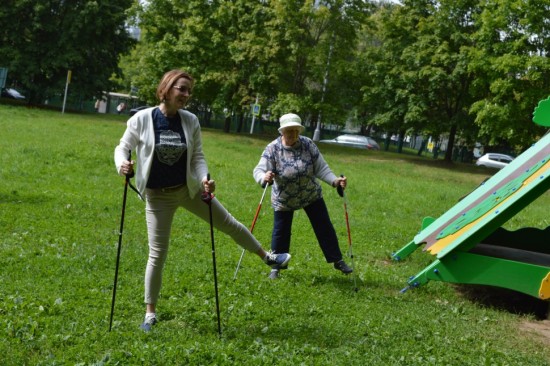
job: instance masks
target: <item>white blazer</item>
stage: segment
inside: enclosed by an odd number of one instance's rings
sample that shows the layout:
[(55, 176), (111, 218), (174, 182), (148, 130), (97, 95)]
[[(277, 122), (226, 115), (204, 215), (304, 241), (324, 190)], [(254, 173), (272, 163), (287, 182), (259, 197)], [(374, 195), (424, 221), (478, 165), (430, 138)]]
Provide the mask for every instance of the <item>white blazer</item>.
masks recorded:
[[(155, 106), (138, 112), (127, 121), (127, 127), (121, 139), (119, 144), (114, 151), (114, 159), (116, 168), (119, 175), (123, 175), (121, 172), (121, 166), (123, 162), (129, 158), (129, 151), (135, 152), (137, 159), (137, 166), (135, 172), (136, 186), (139, 192), (144, 195), (152, 164), (155, 144), (152, 112)], [(190, 196), (194, 197), (198, 192), (203, 190), (202, 180), (207, 176), (208, 170), (203, 151), (200, 126), (198, 119), (194, 114), (185, 110), (178, 110), (186, 140), (187, 148), (187, 177), (186, 181)]]

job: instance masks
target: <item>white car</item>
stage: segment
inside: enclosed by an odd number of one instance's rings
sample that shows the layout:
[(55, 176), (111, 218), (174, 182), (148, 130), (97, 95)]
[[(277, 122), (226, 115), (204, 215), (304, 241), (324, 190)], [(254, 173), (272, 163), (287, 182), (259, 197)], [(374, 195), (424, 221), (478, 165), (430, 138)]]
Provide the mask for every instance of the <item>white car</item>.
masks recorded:
[(334, 139), (330, 140), (322, 140), (319, 142), (326, 143), (342, 145), (359, 148), (364, 148), (370, 150), (380, 150), (380, 148), (376, 141), (372, 138), (367, 136), (346, 134), (339, 136)]
[(2, 90), (1, 95), (2, 97), (14, 99), (25, 99), (25, 96), (24, 96), (16, 90), (12, 88), (7, 88)]
[(492, 168), (501, 169), (508, 165), (514, 158), (510, 156), (505, 154), (495, 153), (488, 153), (478, 158), (475, 165)]

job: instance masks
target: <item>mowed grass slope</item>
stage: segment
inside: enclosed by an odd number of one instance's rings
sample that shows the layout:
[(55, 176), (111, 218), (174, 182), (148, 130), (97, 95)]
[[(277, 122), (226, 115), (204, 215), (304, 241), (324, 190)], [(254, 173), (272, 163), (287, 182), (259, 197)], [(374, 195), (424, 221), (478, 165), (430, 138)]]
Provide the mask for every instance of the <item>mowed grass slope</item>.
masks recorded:
[[(147, 250), (144, 204), (129, 190), (113, 330), (108, 331), (124, 182), (114, 171), (113, 150), (125, 128), (124, 116), (78, 115), (18, 107), (0, 106), (0, 128), (2, 132), (0, 176), (0, 348), (3, 365), (444, 365), (549, 365), (550, 353), (534, 335), (521, 331), (517, 324), (532, 316), (513, 314), (501, 308), (490, 308), (465, 298), (451, 284), (435, 282), (401, 295), (408, 278), (423, 269), (434, 257), (419, 250), (400, 264), (390, 261), (390, 254), (414, 238), (424, 216), (439, 216), (493, 172), (465, 166), (451, 167), (428, 158), (320, 145), (321, 150), (335, 173), (348, 175), (349, 186), (346, 191), (359, 292), (354, 292), (353, 276), (343, 276), (325, 262), (304, 211), (296, 212), (291, 249), (293, 259), (279, 281), (268, 280), (269, 269), (254, 254), (246, 253), (236, 281), (232, 277), (242, 249), (218, 231), (215, 238), (223, 336), (219, 339), (217, 331), (209, 225), (180, 210), (176, 216), (158, 311), (160, 322), (148, 335), (138, 329), (144, 315), (143, 279)], [(217, 183), (216, 197), (245, 225), (250, 226), (263, 191), (252, 179), (252, 172), (265, 146), (272, 138), (203, 130), (204, 149), (212, 177)], [(550, 200), (547, 193), (507, 224), (508, 228), (548, 226), (547, 208)], [(348, 249), (343, 202), (334, 189), (324, 184), (324, 195), (344, 253)], [(253, 233), (269, 249), (273, 214), (267, 196)]]

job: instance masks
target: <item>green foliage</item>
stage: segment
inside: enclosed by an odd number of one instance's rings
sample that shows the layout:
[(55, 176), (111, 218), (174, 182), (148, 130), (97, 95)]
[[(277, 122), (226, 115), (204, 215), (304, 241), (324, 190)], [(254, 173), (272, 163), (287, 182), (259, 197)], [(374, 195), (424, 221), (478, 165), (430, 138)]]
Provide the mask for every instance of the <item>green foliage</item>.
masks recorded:
[[(163, 73), (172, 68), (185, 68), (197, 78), (193, 108), (218, 112), (228, 109), (240, 120), (249, 113), (251, 104), (258, 98), (263, 110), (274, 118), (290, 109), (299, 110), (304, 120), (314, 124), (322, 118), (323, 123), (341, 126), (350, 121), (361, 126), (364, 134), (372, 127), (377, 131), (403, 135), (407, 132), (448, 138), (447, 161), (456, 138), (461, 143), (481, 142), (489, 150), (499, 148), (523, 150), (543, 133), (545, 129), (531, 123), (533, 106), (546, 97), (550, 84), (550, 64), (547, 56), (550, 39), (546, 18), (550, 0), (531, 2), (516, 0), (461, 0), (457, 1), (405, 0), (399, 2), (367, 2), (360, 0), (205, 1), (201, 0), (172, 1), (94, 0), (45, 1), (7, 0), (0, 11), (0, 67), (9, 67), (8, 85), (20, 88), (32, 104), (62, 95), (68, 69), (73, 71), (70, 98), (88, 98), (115, 87), (120, 91), (139, 90), (140, 98), (154, 105), (156, 84)], [(126, 24), (140, 26), (143, 37), (134, 49), (126, 31)]]
[[(124, 181), (114, 172), (113, 150), (125, 128), (124, 117), (116, 115), (72, 115), (27, 108), (0, 106), (0, 127), (4, 134), (0, 152), (4, 162), (0, 169), (0, 289), (0, 347), (3, 365), (236, 365), (549, 365), (550, 353), (540, 340), (521, 330), (519, 324), (532, 318), (471, 301), (449, 284), (435, 282), (400, 295), (408, 277), (423, 268), (433, 257), (419, 251), (402, 263), (390, 263), (389, 254), (411, 240), (420, 227), (423, 216), (439, 216), (491, 172), (466, 165), (444, 165), (429, 158), (349, 149), (328, 145), (319, 145), (334, 172), (348, 175), (348, 207), (359, 292), (353, 292), (353, 280), (338, 273), (324, 261), (304, 212), (295, 214), (291, 263), (278, 282), (266, 279), (269, 269), (254, 255), (247, 253), (236, 281), (231, 280), (241, 249), (222, 233), (215, 232), (223, 337), (217, 336), (209, 226), (182, 211), (177, 211), (158, 312), (161, 321), (149, 335), (137, 329), (145, 311), (142, 303), (143, 277), (147, 253), (144, 205), (132, 192), (128, 195), (113, 331), (108, 332), (111, 299)], [(217, 197), (239, 219), (248, 224), (254, 216), (262, 191), (250, 174), (269, 139), (204, 130), (204, 149), (212, 176), (217, 182)], [(509, 228), (548, 226), (547, 209), (550, 197), (545, 195), (509, 222)], [(342, 199), (326, 184), (323, 192), (344, 252), (348, 246)], [(253, 233), (268, 247), (273, 215), (266, 199)]]
[(546, 96), (550, 81), (547, 53), (548, 31), (541, 16), (542, 9), (548, 6), (548, 1), (543, 1), (544, 5), (519, 1), (484, 1), (470, 0), (437, 2), (412, 0), (402, 2), (403, 6), (384, 4), (372, 15), (370, 22), (365, 23), (363, 46), (359, 51), (362, 67), (368, 75), (363, 86), (363, 109), (372, 115), (372, 122), (389, 131), (400, 132), (411, 129), (435, 136), (444, 133), (450, 135), (446, 158), (449, 160), (456, 133), (458, 138), (470, 143), (478, 141), (489, 147), (508, 144), (522, 150), (530, 145), (543, 131), (529, 121), (534, 105)]
[(109, 80), (112, 74), (119, 74), (118, 62), (120, 54), (129, 51), (133, 43), (125, 28), (126, 12), (133, 0), (67, 0), (43, 1), (9, 0), (4, 2), (0, 10), (0, 58), (3, 62), (0, 66), (8, 68), (8, 86), (16, 86), (24, 91), (30, 103), (42, 103), (47, 97), (62, 95), (68, 70), (72, 70), (71, 88), (73, 93), (85, 97), (91, 97), (111, 88)]
[(547, 91), (549, 83), (550, 64), (545, 54), (548, 47), (548, 30), (541, 24), (541, 3), (548, 7), (549, 1), (524, 4), (520, 2), (498, 0), (485, 5), (476, 21), (479, 27), (474, 35), (474, 39), (478, 45), (476, 52), (472, 52), (470, 70), (476, 74), (480, 88), (476, 88), (478, 100), (472, 104), (471, 111), (476, 117), (475, 123), (480, 126), (480, 137), (492, 144), (499, 144), (503, 139), (514, 145), (529, 146), (535, 138), (543, 133), (542, 129), (531, 122), (533, 106), (548, 95)]
[(280, 93), (277, 97), (276, 101), (271, 105), (271, 112), (275, 115), (282, 115), (286, 113), (294, 113), (301, 114), (306, 111), (311, 107), (311, 101), (307, 101), (294, 94), (286, 94)]
[[(476, 11), (476, 1), (441, 2), (436, 5), (431, 2), (405, 1), (403, 6), (382, 7), (372, 18), (372, 22), (366, 30), (365, 36), (378, 41), (368, 44), (363, 62), (369, 64), (374, 56), (375, 64), (371, 66), (366, 66), (371, 77), (373, 88), (363, 87), (365, 108), (383, 112), (374, 121), (388, 131), (403, 133), (407, 130), (420, 131), (436, 137), (444, 133), (449, 133), (450, 146), (448, 152), (452, 147), (455, 133), (460, 126), (463, 130), (472, 129), (473, 119), (467, 115), (471, 100), (469, 89), (474, 76), (468, 72), (468, 56), (464, 51), (472, 42), (470, 36), (475, 28), (469, 19)], [(376, 54), (381, 51), (382, 57)]]
[[(131, 79), (131, 83), (139, 87), (141, 99), (154, 100), (150, 80), (158, 80), (158, 74), (179, 66), (196, 76), (195, 101), (210, 108), (234, 110), (239, 115), (259, 97), (260, 103), (276, 114), (288, 102), (276, 100), (279, 95), (291, 96), (300, 106), (305, 118), (309, 115), (315, 115), (321, 111), (332, 121), (339, 123), (345, 122), (340, 116), (345, 115), (358, 97), (353, 88), (358, 85), (348, 64), (353, 55), (357, 29), (369, 6), (363, 2), (355, 0), (334, 0), (320, 3), (312, 1), (257, 1), (205, 2), (201, 1), (169, 2), (162, 0), (154, 0), (140, 7), (137, 12), (144, 36), (135, 53), (123, 66)], [(330, 72), (329, 87), (323, 86), (325, 77)], [(334, 51), (328, 57), (331, 46)]]

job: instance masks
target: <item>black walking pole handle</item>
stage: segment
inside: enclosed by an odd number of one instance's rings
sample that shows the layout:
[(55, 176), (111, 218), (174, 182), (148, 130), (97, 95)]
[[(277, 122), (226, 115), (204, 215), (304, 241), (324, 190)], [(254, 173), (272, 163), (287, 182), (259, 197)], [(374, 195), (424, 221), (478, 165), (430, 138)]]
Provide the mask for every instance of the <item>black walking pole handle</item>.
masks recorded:
[[(139, 197), (142, 201), (144, 200), (142, 195), (136, 187), (132, 184), (130, 180), (135, 176), (135, 171), (136, 170), (132, 169), (132, 172), (128, 174), (125, 174), (125, 185), (129, 186)], [(131, 163), (131, 150), (129, 150), (128, 162), (129, 160)]]
[(274, 183), (272, 182), (267, 182), (263, 181), (261, 185), (262, 189), (264, 189), (267, 187), (265, 186), (271, 185)]
[[(132, 166), (132, 171), (131, 173), (125, 174), (125, 177), (127, 182), (132, 178), (134, 177), (135, 173), (135, 172)], [(128, 160), (130, 163), (130, 165), (132, 161), (131, 158), (131, 150), (129, 150), (128, 153)]]
[(273, 180), (272, 182), (269, 182), (263, 181), (261, 185), (262, 189), (265, 189), (267, 185), (271, 185), (273, 184)]
[[(266, 186), (269, 185), (273, 185), (274, 181), (274, 178), (271, 178), (273, 179), (269, 182), (263, 181), (261, 185), (261, 186), (264, 190)], [(277, 174), (275, 169), (272, 169), (271, 172), (275, 175)]]
[[(344, 190), (340, 184), (338, 184), (336, 188), (337, 189), (337, 193), (338, 193), (340, 197), (344, 197)], [(343, 178), (345, 176), (342, 174), (339, 176)]]
[[(204, 191), (201, 195), (201, 200), (207, 204), (211, 205), (210, 204), (211, 202), (214, 197), (214, 194), (210, 192)], [(210, 173), (207, 173), (207, 181), (210, 181)]]

